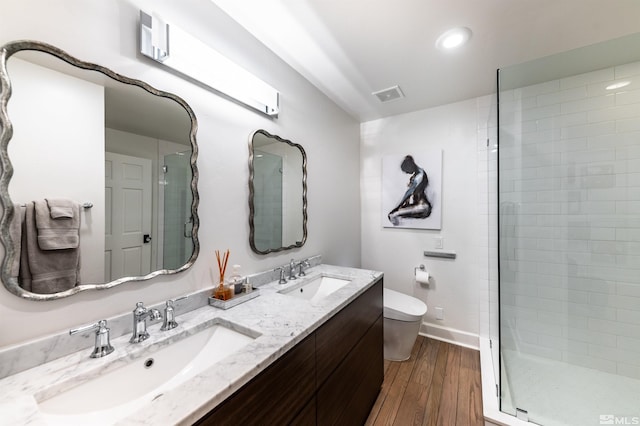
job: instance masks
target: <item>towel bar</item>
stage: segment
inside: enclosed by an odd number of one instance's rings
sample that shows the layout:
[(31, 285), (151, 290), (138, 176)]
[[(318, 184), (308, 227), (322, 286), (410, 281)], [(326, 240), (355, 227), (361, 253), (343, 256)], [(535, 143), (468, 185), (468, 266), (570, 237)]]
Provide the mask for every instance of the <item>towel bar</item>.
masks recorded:
[(424, 251), (424, 253), (423, 253), (425, 257), (433, 257), (449, 259), (455, 259), (456, 257), (456, 253), (454, 252), (433, 251), (432, 251)]
[[(82, 204), (82, 207), (85, 209), (91, 209), (93, 207), (93, 203), (89, 202), (86, 202)], [(22, 203), (24, 204), (19, 205), (22, 207), (26, 207), (26, 204)]]

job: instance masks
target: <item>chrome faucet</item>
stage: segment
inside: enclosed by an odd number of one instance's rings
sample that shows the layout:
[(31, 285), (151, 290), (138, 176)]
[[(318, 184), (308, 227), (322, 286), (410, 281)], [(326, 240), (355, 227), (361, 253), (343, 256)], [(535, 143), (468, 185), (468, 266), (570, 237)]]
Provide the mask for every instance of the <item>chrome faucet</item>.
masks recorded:
[(85, 326), (70, 330), (68, 334), (72, 335), (83, 332), (96, 330), (94, 348), (90, 356), (92, 358), (97, 358), (105, 356), (115, 351), (112, 345), (111, 347), (109, 333), (110, 330), (107, 326), (107, 320), (101, 320), (94, 324)]
[(171, 299), (167, 300), (164, 312), (164, 319), (162, 327), (161, 325), (161, 330), (164, 331), (170, 330), (177, 327), (178, 323), (175, 320), (175, 316), (174, 303), (180, 300), (186, 299), (188, 296), (184, 296), (176, 299)]
[(149, 309), (143, 306), (143, 302), (137, 302), (136, 307), (133, 311), (133, 334), (130, 340), (130, 343), (138, 343), (143, 341), (150, 337), (149, 333), (147, 331), (147, 325), (146, 320), (148, 319), (154, 321), (162, 319), (162, 316), (158, 310), (153, 308)]
[(289, 280), (293, 280), (297, 279), (295, 272), (296, 263), (295, 263), (294, 259), (291, 259), (289, 266), (290, 270), (289, 275)]
[(307, 258), (303, 260), (298, 263), (299, 269), (298, 277), (302, 277), (307, 275), (306, 274), (304, 271), (305, 266), (306, 268), (310, 267), (310, 264)]

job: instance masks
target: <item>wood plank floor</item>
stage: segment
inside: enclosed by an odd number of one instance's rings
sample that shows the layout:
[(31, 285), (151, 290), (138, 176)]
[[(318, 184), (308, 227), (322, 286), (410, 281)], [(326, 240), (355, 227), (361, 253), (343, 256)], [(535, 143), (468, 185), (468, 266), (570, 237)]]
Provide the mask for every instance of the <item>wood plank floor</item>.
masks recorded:
[(474, 350), (418, 336), (409, 360), (402, 362), (385, 361), (385, 377), (380, 393), (365, 425), (370, 426), (393, 425), (398, 426), (421, 425), (450, 426), (483, 425), (481, 385), (479, 352)]

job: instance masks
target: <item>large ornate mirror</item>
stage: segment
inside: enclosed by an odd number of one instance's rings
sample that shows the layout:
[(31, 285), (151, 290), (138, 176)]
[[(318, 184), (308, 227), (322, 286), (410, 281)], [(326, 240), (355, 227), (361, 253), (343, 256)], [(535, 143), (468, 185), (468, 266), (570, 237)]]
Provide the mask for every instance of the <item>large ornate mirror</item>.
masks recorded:
[[(3, 208), (0, 239), (5, 248), (2, 270), (2, 281), (8, 290), (21, 297), (33, 300), (50, 300), (68, 296), (84, 290), (109, 288), (125, 282), (146, 280), (161, 274), (172, 274), (190, 268), (199, 253), (198, 218), (196, 119), (191, 107), (177, 95), (155, 89), (144, 82), (126, 77), (99, 65), (84, 62), (51, 45), (32, 41), (16, 41), (3, 46), (0, 52), (0, 197)], [(66, 265), (64, 280), (54, 279), (62, 273), (50, 269), (55, 263)], [(70, 228), (75, 246), (61, 244)], [(67, 212), (68, 225), (53, 213)], [(77, 268), (74, 275), (65, 274), (70, 265)]]
[(307, 188), (306, 155), (302, 146), (262, 130), (258, 130), (251, 135), (249, 145), (250, 157), (249, 161), (250, 171), (249, 187), (250, 191), (249, 203), (250, 209), (250, 244), (253, 251), (260, 254), (266, 254), (303, 246), (307, 237), (307, 201), (306, 196)]

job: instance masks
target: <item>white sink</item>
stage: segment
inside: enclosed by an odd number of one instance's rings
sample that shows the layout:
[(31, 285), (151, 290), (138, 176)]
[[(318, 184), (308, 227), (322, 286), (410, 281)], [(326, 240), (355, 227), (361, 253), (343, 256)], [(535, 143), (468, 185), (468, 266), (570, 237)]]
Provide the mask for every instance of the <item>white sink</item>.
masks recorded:
[(338, 290), (351, 282), (352, 281), (348, 279), (325, 275), (322, 275), (317, 277), (309, 279), (286, 289), (280, 291), (280, 293), (299, 298), (315, 301), (324, 298)]
[(160, 342), (151, 346), (133, 360), (124, 361), (123, 365), (115, 369), (80, 380), (80, 384), (50, 398), (38, 401), (40, 410), (48, 424), (69, 426), (74, 425), (92, 425), (111, 424), (133, 413), (165, 392), (183, 383), (224, 358), (239, 351), (258, 337), (258, 333), (235, 331), (230, 325), (214, 319), (207, 327), (192, 335), (187, 336), (166, 346), (160, 347)]

